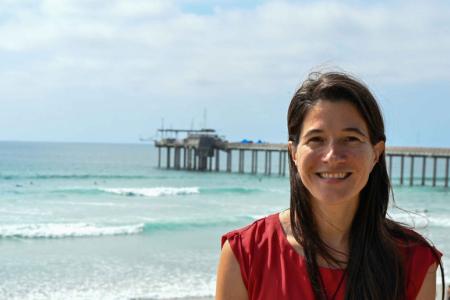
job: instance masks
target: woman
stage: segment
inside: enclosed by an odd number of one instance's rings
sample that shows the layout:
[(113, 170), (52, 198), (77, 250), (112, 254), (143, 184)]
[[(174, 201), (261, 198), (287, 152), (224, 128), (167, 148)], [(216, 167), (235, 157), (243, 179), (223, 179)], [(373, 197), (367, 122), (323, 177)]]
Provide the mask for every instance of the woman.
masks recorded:
[(435, 299), (436, 268), (440, 264), (442, 276), (441, 254), (415, 232), (396, 222), (386, 218), (389, 199), (390, 185), (386, 169), (384, 124), (378, 104), (366, 86), (348, 75), (339, 73), (312, 73), (294, 95), (288, 110), (288, 127), (289, 137), (291, 201), (289, 210), (263, 218), (243, 228), (230, 232), (222, 237), (222, 251), (218, 269), (216, 295), (216, 300), (265, 299), (376, 299), (384, 300), (415, 299)]

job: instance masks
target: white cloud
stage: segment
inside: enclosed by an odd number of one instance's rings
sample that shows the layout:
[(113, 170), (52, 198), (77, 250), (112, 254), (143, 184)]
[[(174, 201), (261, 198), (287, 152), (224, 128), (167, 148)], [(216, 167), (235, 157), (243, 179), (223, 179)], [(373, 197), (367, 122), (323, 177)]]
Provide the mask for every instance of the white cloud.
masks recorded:
[(154, 1), (140, 0), (132, 0), (124, 1), (116, 0), (113, 5), (110, 11), (113, 15), (135, 18), (136, 17), (160, 17), (166, 15), (170, 15), (177, 8), (170, 1), (158, 0)]
[(420, 1), (413, 4), (405, 0), (367, 4), (353, 4), (348, 1), (317, 1), (313, 2), (269, 1), (251, 8), (221, 7), (221, 1), (215, 1), (210, 14), (196, 14), (194, 10), (188, 11), (184, 6), (187, 1), (153, 0), (68, 0), (10, 1), (0, 0), (0, 51), (4, 59), (0, 69), (0, 102), (12, 95), (21, 98), (51, 97), (53, 90), (76, 89), (82, 98), (86, 90), (96, 87), (113, 91), (120, 89), (125, 94), (138, 91), (162, 107), (168, 103), (156, 99), (178, 98), (190, 103), (196, 103), (212, 97), (227, 98), (227, 104), (239, 105), (245, 97), (258, 98), (248, 105), (255, 107), (261, 102), (287, 96), (312, 67), (319, 65), (336, 65), (362, 76), (367, 81), (379, 84), (409, 84), (450, 80), (450, 38), (450, 5), (443, 1)]
[[(0, 28), (0, 49), (7, 51), (21, 51), (24, 59), (32, 65), (43, 63), (32, 58), (32, 51), (47, 53), (49, 61), (62, 59), (78, 62), (71, 67), (86, 71), (86, 65), (104, 66), (104, 72), (109, 73), (111, 64), (125, 72), (133, 72), (132, 66), (152, 66), (146, 76), (159, 82), (158, 87), (171, 86), (175, 74), (179, 82), (185, 82), (190, 85), (211, 82), (239, 85), (244, 77), (253, 87), (297, 77), (314, 65), (329, 61), (365, 74), (370, 77), (399, 81), (415, 81), (430, 80), (432, 76), (450, 77), (450, 69), (444, 59), (450, 49), (448, 33), (450, 14), (447, 5), (436, 2), (432, 5), (409, 5), (406, 1), (393, 5), (383, 4), (364, 6), (357, 6), (342, 2), (295, 3), (279, 1), (270, 1), (251, 10), (228, 9), (218, 10), (212, 15), (199, 15), (183, 12), (176, 2), (164, 1), (104, 1), (44, 0), (39, 8), (22, 13), (17, 11), (17, 17), (6, 21)], [(427, 75), (423, 69), (433, 69), (433, 74)], [(86, 80), (82, 77), (74, 80)]]

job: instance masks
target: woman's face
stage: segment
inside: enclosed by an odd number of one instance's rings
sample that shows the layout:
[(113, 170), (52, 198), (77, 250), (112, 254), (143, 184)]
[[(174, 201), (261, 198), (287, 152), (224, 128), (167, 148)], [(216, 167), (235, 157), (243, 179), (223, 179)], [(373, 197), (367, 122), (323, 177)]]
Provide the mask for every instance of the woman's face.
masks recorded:
[(332, 102), (320, 99), (305, 116), (300, 134), (299, 143), (296, 147), (289, 141), (290, 152), (299, 172), (301, 180), (312, 196), (312, 200), (322, 204), (339, 204), (344, 203), (357, 205), (360, 192), (366, 184), (369, 176), (380, 155), (384, 150), (384, 141), (375, 145), (371, 144), (369, 134), (366, 123), (355, 107), (347, 101)]

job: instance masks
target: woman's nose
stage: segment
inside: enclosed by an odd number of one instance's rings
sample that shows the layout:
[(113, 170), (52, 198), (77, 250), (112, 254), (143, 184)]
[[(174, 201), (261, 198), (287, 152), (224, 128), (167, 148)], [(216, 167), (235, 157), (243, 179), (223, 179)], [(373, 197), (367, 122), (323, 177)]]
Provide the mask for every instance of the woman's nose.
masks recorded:
[(340, 162), (345, 161), (346, 157), (347, 157), (346, 152), (343, 146), (338, 144), (334, 142), (330, 142), (326, 149), (322, 158), (322, 161), (328, 163), (336, 163)]

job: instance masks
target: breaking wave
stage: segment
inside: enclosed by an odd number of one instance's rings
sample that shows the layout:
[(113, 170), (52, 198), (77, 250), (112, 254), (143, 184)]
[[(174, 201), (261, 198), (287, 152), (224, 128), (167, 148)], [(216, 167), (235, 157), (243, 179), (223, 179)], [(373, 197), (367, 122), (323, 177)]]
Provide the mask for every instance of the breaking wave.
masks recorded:
[(27, 224), (16, 224), (0, 225), (0, 238), (38, 239), (51, 239), (68, 238), (91, 237), (144, 234), (151, 233), (164, 230), (168, 231), (181, 230), (188, 230), (194, 228), (204, 228), (222, 226), (235, 226), (245, 224), (251, 221), (256, 220), (257, 216), (238, 216), (221, 219), (207, 219), (163, 220), (151, 220), (147, 222), (131, 224), (100, 224), (78, 223), (49, 223)]

